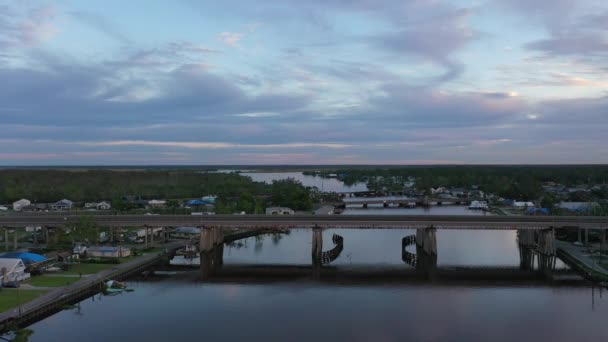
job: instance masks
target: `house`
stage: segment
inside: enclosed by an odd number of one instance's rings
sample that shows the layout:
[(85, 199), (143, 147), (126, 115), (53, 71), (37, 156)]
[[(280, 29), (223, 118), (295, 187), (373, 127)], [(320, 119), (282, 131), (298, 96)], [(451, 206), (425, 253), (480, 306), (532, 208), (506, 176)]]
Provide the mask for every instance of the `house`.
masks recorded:
[(291, 209), (287, 207), (270, 207), (265, 210), (266, 215), (293, 215), (295, 214), (294, 210)]
[(104, 201), (102, 201), (96, 205), (96, 209), (99, 210), (110, 210), (111, 208), (111, 203)]
[(210, 204), (215, 204), (217, 197), (218, 196), (212, 195), (207, 195), (209, 196), (204, 196), (202, 197), (202, 201), (206, 202)]
[(599, 205), (595, 202), (560, 202), (560, 203), (556, 205), (556, 207), (561, 209), (566, 210), (573, 212), (585, 212), (589, 211)]
[(29, 278), (31, 274), (27, 273), (25, 265), (21, 259), (17, 258), (0, 258), (0, 283), (15, 282), (19, 282)]
[(67, 211), (71, 210), (74, 204), (73, 202), (67, 199), (63, 199), (51, 205), (51, 209), (55, 211)]
[(173, 238), (184, 239), (188, 239), (200, 235), (201, 229), (197, 227), (179, 227), (170, 233), (170, 236)]
[(148, 205), (148, 201), (141, 198), (141, 196), (123, 196), (122, 199), (124, 201), (127, 203), (137, 207), (141, 207), (142, 208)]
[(84, 208), (87, 209), (96, 209), (96, 208), (98, 204), (97, 202), (87, 202), (89, 203), (85, 203)]
[(8, 253), (0, 254), (0, 259), (17, 259), (21, 260), (24, 264), (28, 266), (34, 264), (41, 263), (47, 261), (47, 258), (42, 255), (26, 252), (12, 252)]
[(22, 211), (23, 207), (25, 207), (31, 205), (31, 201), (30, 201), (26, 199), (21, 199), (19, 200), (14, 202), (13, 205), (13, 210), (16, 211)]
[(58, 252), (54, 251), (52, 252), (46, 253), (45, 256), (49, 260), (61, 262), (67, 262), (71, 260), (73, 255), (70, 251), (66, 251)]
[(334, 214), (334, 207), (335, 206), (327, 205), (319, 208), (313, 212), (316, 215), (330, 215)]
[(444, 187), (438, 187), (436, 188), (431, 188), (431, 194), (435, 195), (436, 194), (442, 194), (446, 192), (446, 188)]
[(466, 189), (460, 188), (452, 188), (454, 189), (450, 189), (450, 194), (457, 197), (465, 197), (467, 193)]
[(530, 201), (515, 201), (512, 203), (512, 207), (520, 209), (535, 207), (534, 203)]
[(164, 207), (166, 205), (166, 201), (164, 200), (153, 200), (155, 199), (148, 201), (148, 203), (147, 203), (149, 207), (156, 208)]
[(529, 215), (539, 215), (544, 216), (549, 215), (549, 209), (547, 208), (532, 208), (534, 207), (526, 209), (526, 214)]
[(127, 247), (119, 246), (94, 246), (87, 249), (86, 253), (88, 257), (99, 258), (116, 258), (127, 257), (131, 255), (131, 249)]

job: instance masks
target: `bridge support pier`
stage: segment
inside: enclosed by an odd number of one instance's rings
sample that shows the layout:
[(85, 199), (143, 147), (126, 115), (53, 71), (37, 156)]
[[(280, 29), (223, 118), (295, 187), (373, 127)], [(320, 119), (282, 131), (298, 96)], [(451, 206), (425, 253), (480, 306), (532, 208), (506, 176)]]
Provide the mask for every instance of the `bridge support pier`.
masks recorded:
[(424, 229), (417, 229), (416, 234), (416, 242), (417, 246), (421, 247), (427, 254), (432, 255), (437, 255), (437, 248), (436, 229), (432, 226)]
[(556, 254), (555, 233), (554, 229), (550, 229), (544, 230), (538, 232), (538, 243), (537, 250), (539, 254), (538, 257), (538, 266), (540, 271), (550, 272), (554, 270), (556, 261)]
[(201, 277), (204, 281), (208, 279), (220, 269), (223, 262), (223, 252), (224, 236), (221, 228), (213, 227), (206, 227), (201, 230), (199, 249), (200, 259)]
[(323, 251), (322, 253), (323, 244), (322, 229), (318, 227), (314, 227), (312, 231), (313, 232), (312, 237), (312, 275), (314, 279), (319, 279), (320, 277), (322, 265), (322, 257)]
[(15, 251), (18, 250), (18, 229), (16, 228), (14, 228), (13, 239), (14, 237), (14, 249)]
[(8, 251), (9, 249), (9, 239), (8, 228), (4, 228), (4, 237), (5, 247), (5, 251)]
[(416, 234), (416, 251), (417, 259), (416, 268), (418, 271), (425, 272), (428, 279), (431, 280), (435, 278), (435, 273), (437, 266), (437, 248), (436, 229), (432, 226), (425, 229), (417, 229)]

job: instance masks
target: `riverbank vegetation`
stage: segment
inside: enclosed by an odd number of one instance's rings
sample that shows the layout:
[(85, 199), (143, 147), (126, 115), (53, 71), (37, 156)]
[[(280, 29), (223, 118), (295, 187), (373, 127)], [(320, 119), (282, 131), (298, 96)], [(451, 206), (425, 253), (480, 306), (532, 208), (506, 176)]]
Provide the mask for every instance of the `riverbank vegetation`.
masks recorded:
[[(375, 168), (339, 168), (317, 172), (313, 171), (304, 171), (308, 175), (315, 175), (323, 177), (337, 177), (347, 185), (358, 183), (366, 183), (370, 191), (376, 191), (384, 189), (391, 191), (396, 191), (403, 188), (403, 184), (410, 179), (415, 179), (415, 185), (418, 190), (426, 190), (432, 187), (459, 187), (468, 188), (475, 186), (488, 193), (493, 193), (505, 198), (516, 198), (525, 199), (540, 198), (543, 192), (542, 185), (549, 182), (570, 186), (576, 186), (582, 184), (606, 184), (608, 180), (608, 165), (549, 165), (533, 166), (529, 165), (507, 166), (480, 166), (418, 166)], [(573, 202), (578, 199), (572, 198)]]
[(64, 198), (79, 203), (100, 201), (104, 200), (112, 202), (113, 211), (132, 211), (137, 206), (125, 199), (129, 196), (144, 199), (167, 199), (167, 207), (162, 209), (163, 213), (176, 213), (187, 214), (179, 206), (179, 200), (202, 197), (209, 194), (217, 195), (216, 212), (222, 214), (240, 212), (263, 214), (266, 206), (271, 205), (287, 206), (297, 210), (307, 210), (311, 208), (310, 192), (300, 182), (293, 180), (276, 181), (272, 184), (254, 181), (249, 177), (233, 173), (212, 173), (193, 170), (175, 170), (145, 171), (93, 169), (89, 170), (16, 169), (12, 170), (0, 170), (0, 203), (11, 203), (24, 197), (35, 203), (52, 203)]

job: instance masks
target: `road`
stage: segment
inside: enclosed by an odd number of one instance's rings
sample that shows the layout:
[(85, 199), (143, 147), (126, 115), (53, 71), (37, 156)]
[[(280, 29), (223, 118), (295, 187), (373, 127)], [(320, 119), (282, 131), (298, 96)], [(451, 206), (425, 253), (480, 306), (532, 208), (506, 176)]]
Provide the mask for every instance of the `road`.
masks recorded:
[[(432, 226), (438, 229), (481, 229), (488, 230), (543, 229), (553, 227), (575, 227), (595, 229), (608, 229), (608, 217), (568, 216), (478, 216), (456, 215), (443, 216), (417, 215), (312, 215), (275, 216), (269, 215), (218, 215), (202, 216), (180, 215), (90, 215), (97, 225), (104, 227), (123, 227), (144, 226), (159, 227), (200, 226), (230, 228), (266, 229), (313, 228), (311, 227), (333, 228), (383, 229), (388, 228), (424, 228)], [(81, 214), (65, 213), (55, 213), (53, 214), (6, 215), (0, 216), (0, 227), (14, 227), (37, 226), (60, 227), (77, 225), (82, 219)]]

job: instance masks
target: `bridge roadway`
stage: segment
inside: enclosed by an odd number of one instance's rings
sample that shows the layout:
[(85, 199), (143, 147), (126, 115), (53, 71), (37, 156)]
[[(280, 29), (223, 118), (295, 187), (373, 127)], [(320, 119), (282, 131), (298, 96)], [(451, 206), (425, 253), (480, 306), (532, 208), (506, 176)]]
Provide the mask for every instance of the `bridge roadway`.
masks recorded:
[[(230, 228), (264, 229), (315, 228), (313, 227), (331, 228), (385, 229), (390, 228), (425, 228), (432, 226), (438, 229), (472, 229), (495, 230), (540, 229), (563, 227), (574, 227), (594, 229), (608, 229), (608, 217), (572, 216), (490, 216), (458, 215), (435, 216), (427, 215), (292, 215), (288, 216), (258, 215), (215, 215), (205, 216), (183, 215), (90, 215), (96, 224), (103, 227), (128, 227), (139, 226), (162, 227), (195, 226)], [(17, 228), (31, 226), (64, 227), (77, 225), (82, 219), (82, 214), (74, 213), (58, 213), (48, 214), (39, 214), (0, 215), (0, 227)]]

